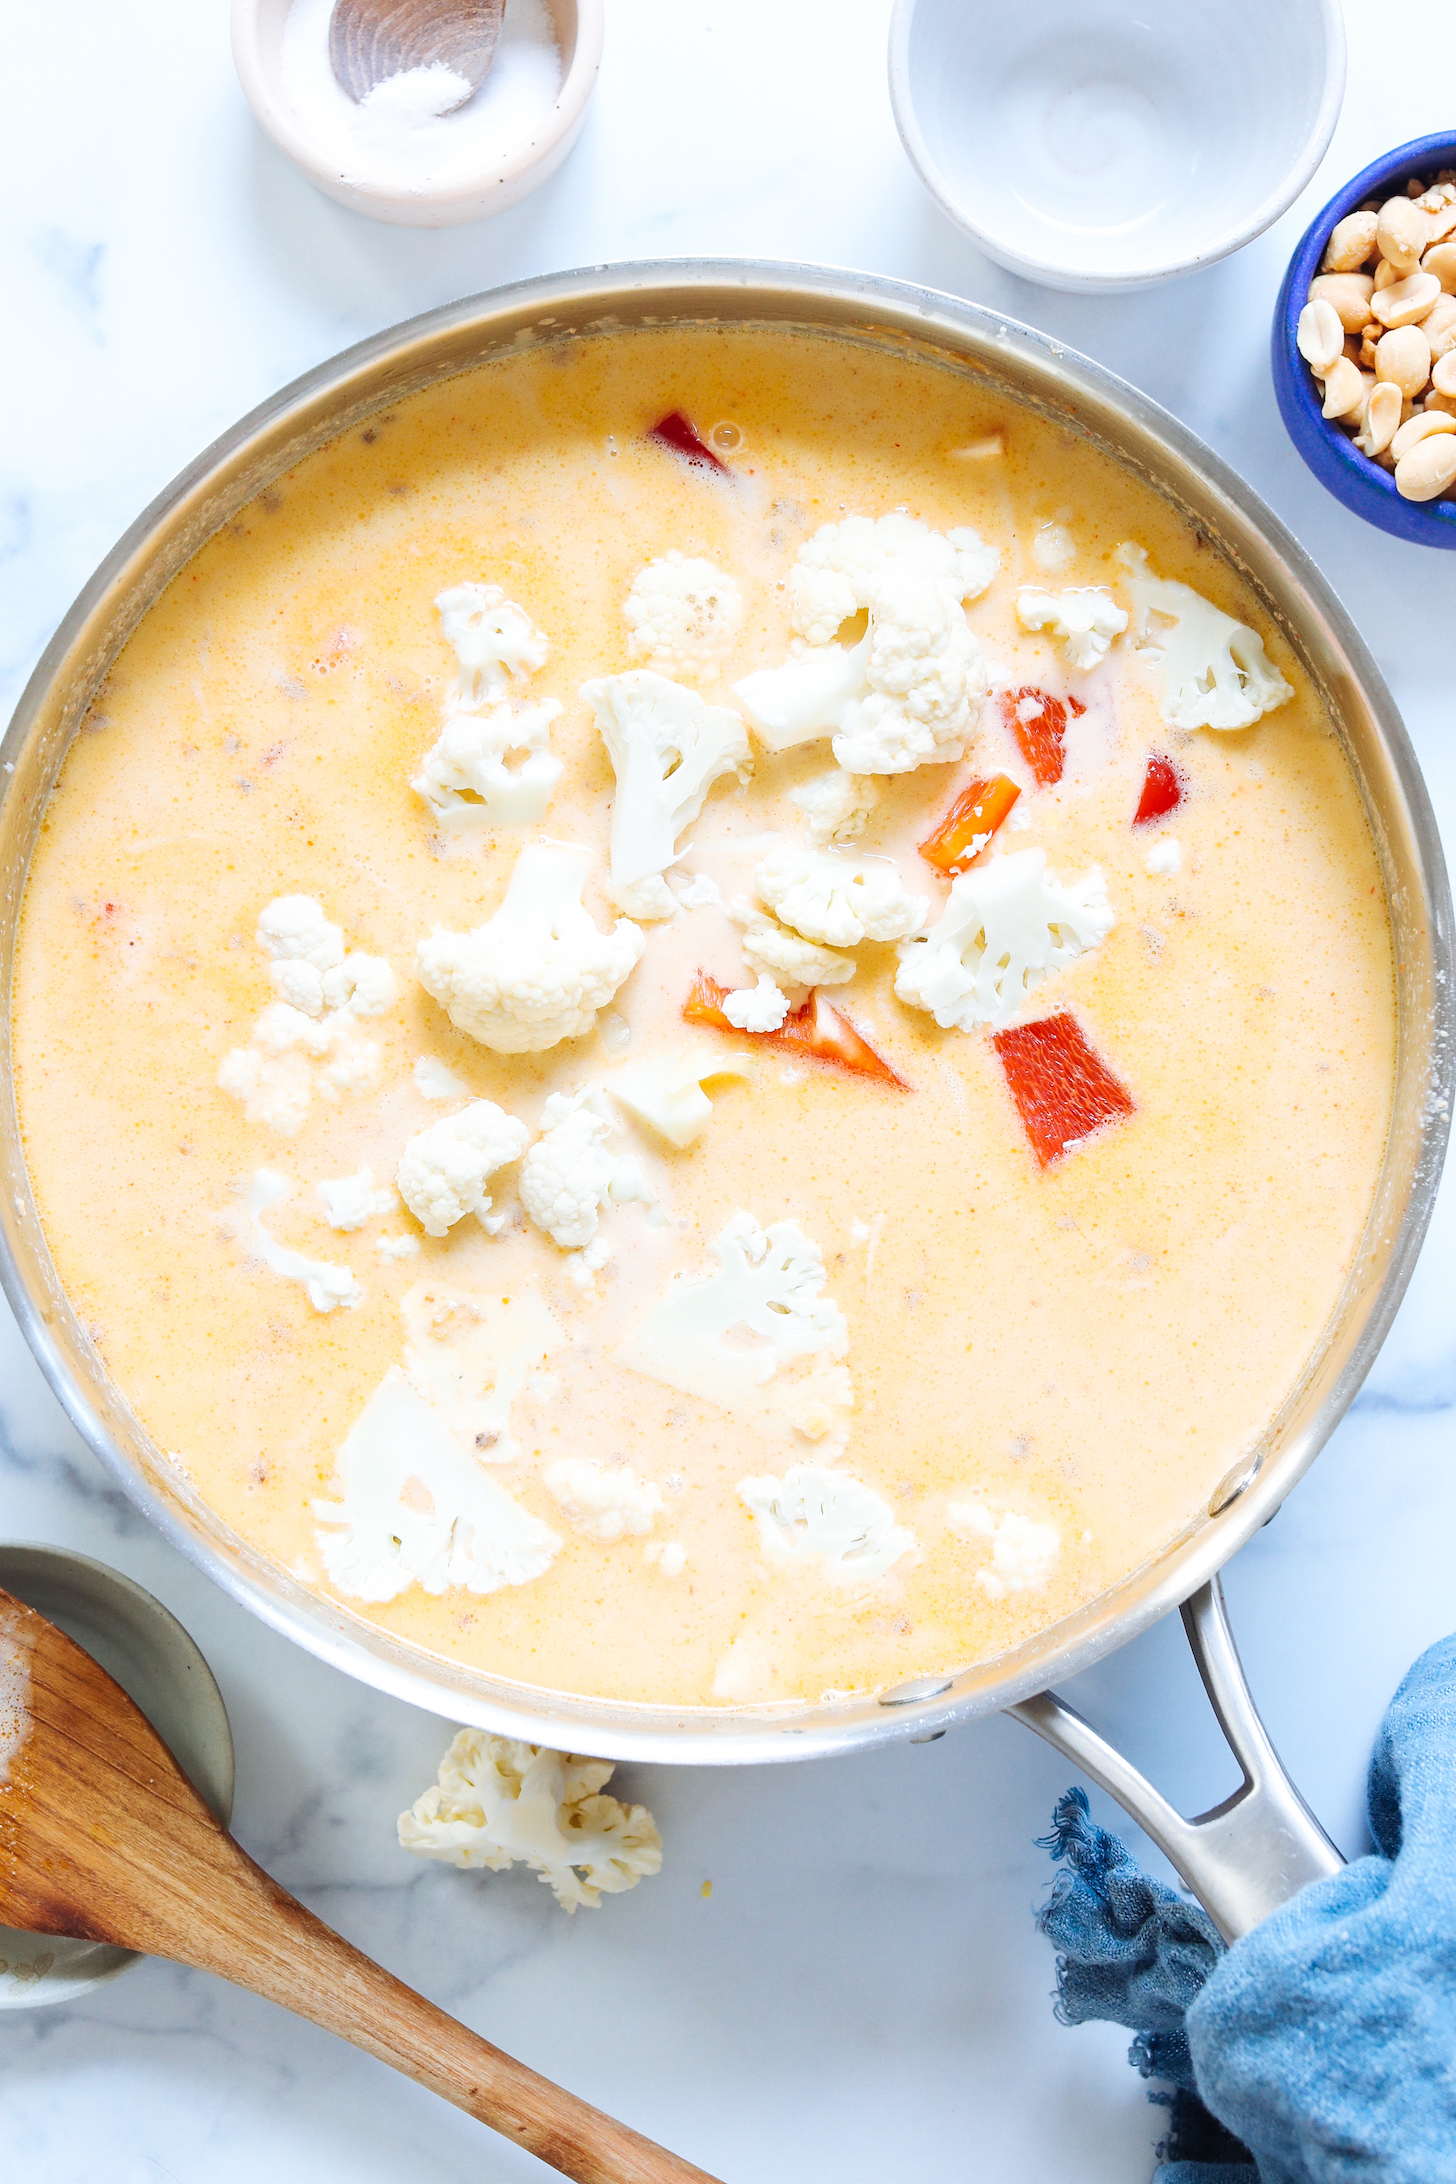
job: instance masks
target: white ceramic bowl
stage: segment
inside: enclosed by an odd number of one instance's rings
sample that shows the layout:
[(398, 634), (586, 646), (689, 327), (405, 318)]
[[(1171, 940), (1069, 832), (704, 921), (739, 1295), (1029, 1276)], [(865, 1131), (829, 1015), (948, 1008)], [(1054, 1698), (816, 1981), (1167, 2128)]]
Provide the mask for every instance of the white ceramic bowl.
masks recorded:
[(897, 0), (889, 38), (889, 79), (894, 114), (907, 152), (940, 207), (1002, 266), (1045, 285), (1073, 291), (1116, 292), (1145, 287), (1215, 260), (1241, 247), (1271, 224), (1309, 181), (1330, 139), (1344, 93), (1345, 39), (1339, 0), (1164, 0), (1136, 9), (1126, 0), (1038, 0), (1036, 5), (1006, 6), (1003, 0)]
[(527, 138), (508, 148), (467, 181), (407, 192), (345, 178), (323, 148), (311, 140), (283, 85), (281, 47), (290, 0), (232, 0), (232, 41), (235, 64), (245, 94), (262, 128), (322, 192), (342, 204), (389, 224), (437, 228), (474, 221), (510, 207), (531, 192), (560, 165), (581, 130), (600, 65), (603, 35), (603, 0), (545, 0), (556, 29), (562, 62), (562, 79), (555, 103)]

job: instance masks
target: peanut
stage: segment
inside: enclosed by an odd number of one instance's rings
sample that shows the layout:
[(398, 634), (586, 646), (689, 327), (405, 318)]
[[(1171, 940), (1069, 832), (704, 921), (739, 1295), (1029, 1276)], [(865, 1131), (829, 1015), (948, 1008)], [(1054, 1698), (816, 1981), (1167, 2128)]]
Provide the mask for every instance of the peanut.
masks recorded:
[(1344, 349), (1345, 330), (1333, 306), (1325, 300), (1316, 300), (1306, 304), (1300, 315), (1297, 332), (1297, 343), (1300, 352), (1318, 377), (1327, 375)]
[(1378, 221), (1374, 212), (1357, 212), (1348, 215), (1337, 224), (1332, 232), (1323, 260), (1323, 270), (1333, 273), (1353, 272), (1361, 268), (1375, 252)]
[(1384, 260), (1402, 274), (1412, 271), (1419, 264), (1422, 250), (1428, 239), (1427, 218), (1407, 196), (1388, 200), (1381, 209), (1377, 224), (1377, 241)]
[(1400, 390), (1389, 382), (1379, 382), (1370, 394), (1365, 428), (1366, 452), (1372, 455), (1378, 454), (1388, 447), (1401, 424), (1402, 400)]
[(1451, 200), (1429, 214), (1430, 224), (1430, 241), (1434, 244), (1439, 243), (1456, 231), (1456, 193), (1453, 193)]
[(1394, 285), (1402, 276), (1399, 270), (1387, 260), (1382, 257), (1377, 264), (1373, 280), (1374, 290), (1378, 292), (1389, 286)]
[(1444, 496), (1456, 482), (1456, 433), (1448, 432), (1423, 440), (1396, 463), (1395, 478), (1397, 490), (1404, 498), (1426, 502)]
[(1434, 274), (1418, 269), (1375, 294), (1372, 300), (1373, 313), (1387, 329), (1413, 324), (1424, 318), (1442, 292), (1439, 281)]
[(1427, 392), (1424, 405), (1426, 413), (1441, 413), (1456, 417), (1456, 395), (1449, 395), (1439, 392)]
[[(1429, 379), (1431, 360), (1430, 344), (1419, 326), (1407, 325), (1386, 333), (1376, 346), (1376, 378), (1395, 384), (1402, 392), (1413, 397)], [(1342, 414), (1326, 409), (1325, 414)]]
[(1444, 413), (1423, 410), (1401, 425), (1390, 442), (1391, 451), (1398, 461), (1423, 440), (1437, 434), (1446, 434), (1456, 430), (1456, 420)]
[(1358, 334), (1372, 316), (1370, 304), (1374, 283), (1370, 275), (1357, 273), (1318, 275), (1310, 284), (1309, 301), (1326, 301), (1332, 305), (1346, 331)]
[(1431, 348), (1433, 359), (1439, 359), (1456, 347), (1456, 295), (1443, 294), (1420, 325)]
[(1364, 398), (1366, 385), (1358, 368), (1342, 355), (1334, 363), (1324, 381), (1323, 415), (1327, 418), (1343, 418), (1357, 412)]
[(1456, 241), (1442, 241), (1427, 251), (1422, 261), (1422, 269), (1437, 279), (1442, 289), (1448, 293), (1456, 293)]
[(1448, 351), (1435, 361), (1431, 375), (1432, 385), (1439, 394), (1449, 397), (1456, 397), (1456, 351)]

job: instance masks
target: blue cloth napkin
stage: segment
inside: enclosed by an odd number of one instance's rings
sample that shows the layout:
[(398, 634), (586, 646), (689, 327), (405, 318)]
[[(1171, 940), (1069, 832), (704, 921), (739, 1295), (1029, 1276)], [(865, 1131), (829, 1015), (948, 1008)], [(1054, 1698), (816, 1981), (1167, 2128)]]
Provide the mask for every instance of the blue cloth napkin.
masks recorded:
[(1304, 1891), (1228, 1950), (1201, 1909), (1138, 1870), (1119, 1840), (1091, 1822), (1085, 1793), (1073, 1789), (1059, 1803), (1046, 1848), (1065, 1866), (1036, 1922), (1058, 1950), (1058, 2016), (1068, 2024), (1103, 2018), (1135, 2030), (1130, 2059), (1146, 2076), (1169, 2081), (1170, 2130), (1159, 2149), (1164, 2184), (1456, 2184), (1456, 1642), (1454, 1635), (1426, 1652), (1403, 1680), (1380, 1729), (1367, 1787), (1374, 1852)]

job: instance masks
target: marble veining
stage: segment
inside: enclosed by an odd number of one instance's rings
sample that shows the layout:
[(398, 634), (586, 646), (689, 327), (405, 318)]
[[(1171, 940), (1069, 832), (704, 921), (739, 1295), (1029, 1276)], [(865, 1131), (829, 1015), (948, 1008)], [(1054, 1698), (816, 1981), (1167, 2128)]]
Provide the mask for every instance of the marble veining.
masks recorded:
[[(79, 0), (7, 23), (0, 232), (8, 337), (0, 353), (0, 699), (7, 714), (57, 620), (102, 553), (175, 471), (254, 402), (347, 343), (436, 302), (537, 271), (631, 256), (725, 252), (865, 266), (967, 295), (1028, 319), (1142, 384), (1242, 469), (1316, 555), (1370, 641), (1404, 711), (1448, 835), (1456, 830), (1449, 643), (1453, 572), (1436, 554), (1381, 537), (1331, 502), (1288, 447), (1268, 383), (1268, 322), (1283, 265), (1307, 219), (1342, 180), (1391, 143), (1449, 123), (1442, 91), (1456, 73), (1456, 17), (1428, 16), (1424, 67), (1399, 86), (1360, 67), (1377, 22), (1374, 0), (1347, 0), (1353, 81), (1322, 175), (1278, 227), (1237, 257), (1153, 295), (1091, 300), (1042, 292), (989, 265), (939, 216), (901, 156), (883, 79), (889, 0), (613, 0), (599, 94), (578, 150), (539, 194), (490, 224), (438, 234), (378, 228), (317, 196), (254, 127), (231, 70), (226, 7), (167, 0), (139, 13)], [(620, 1770), (613, 1789), (651, 1804), (666, 1842), (662, 1876), (569, 1921), (531, 1874), (471, 1875), (419, 1865), (396, 1847), (394, 1817), (432, 1779), (451, 1726), (349, 1683), (262, 1628), (163, 1544), (83, 1449), (0, 1306), (0, 1533), (71, 1544), (133, 1575), (177, 1612), (217, 1672), (237, 1736), (239, 1840), (354, 1942), (482, 2031), (727, 2179), (772, 2183), (1015, 2176), (1025, 2184), (1121, 2184), (1148, 2176), (1159, 2125), (1114, 2028), (1054, 2025), (1051, 1963), (1029, 1920), (1049, 1873), (1034, 1844), (1069, 1770), (1016, 1724), (993, 1719), (926, 1746), (778, 1770)], [(0, 2018), (0, 2132), (8, 2171), (34, 2184), (393, 2183), (416, 2172), (452, 2184), (543, 2175), (531, 2160), (327, 2036), (207, 1977), (147, 1962), (75, 2006)], [(1456, 1327), (1449, 1308), (1456, 1193), (1449, 1184), (1409, 1297), (1363, 1396), (1304, 1485), (1225, 1578), (1238, 1640), (1277, 1747), (1344, 1848), (1363, 1847), (1363, 1771), (1378, 1714), (1410, 1658), (1456, 1621), (1447, 1548), (1456, 1518), (1448, 1413), (1456, 1401)], [(1233, 1787), (1176, 1626), (1163, 1625), (1068, 1688), (1188, 1810)]]

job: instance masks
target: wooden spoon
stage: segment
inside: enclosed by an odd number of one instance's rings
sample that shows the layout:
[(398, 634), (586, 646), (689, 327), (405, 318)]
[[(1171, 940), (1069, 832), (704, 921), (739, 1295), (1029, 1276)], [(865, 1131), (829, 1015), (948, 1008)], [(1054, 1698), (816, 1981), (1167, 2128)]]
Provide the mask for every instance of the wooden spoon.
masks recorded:
[(443, 112), (453, 111), (478, 90), (490, 67), (501, 23), (505, 0), (335, 0), (329, 27), (329, 59), (338, 82), (357, 104), (389, 76), (440, 62), (468, 81), (469, 90)]
[(705, 2173), (551, 2083), (451, 2019), (324, 1926), (250, 1859), (206, 1806), (139, 1709), (82, 1648), (39, 1614), (0, 1589), (0, 1924), (100, 1941), (197, 1966), (274, 2001), (371, 2053), (503, 2134), (579, 2184), (715, 2184)]

